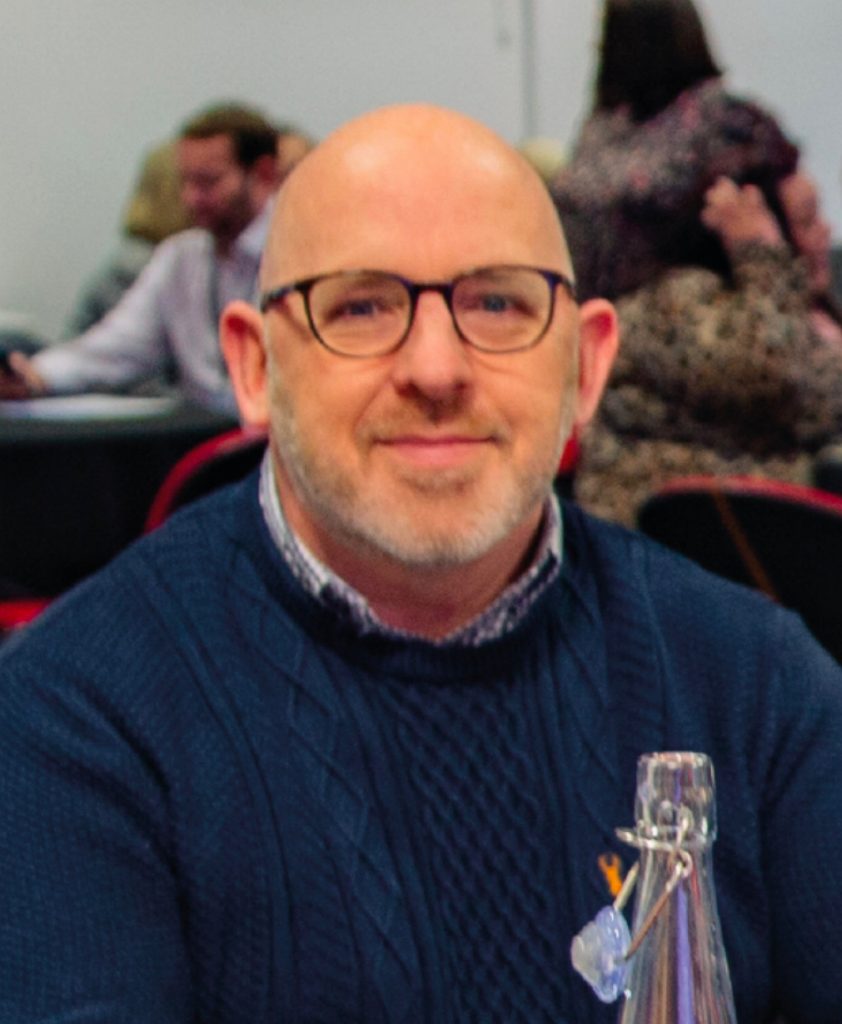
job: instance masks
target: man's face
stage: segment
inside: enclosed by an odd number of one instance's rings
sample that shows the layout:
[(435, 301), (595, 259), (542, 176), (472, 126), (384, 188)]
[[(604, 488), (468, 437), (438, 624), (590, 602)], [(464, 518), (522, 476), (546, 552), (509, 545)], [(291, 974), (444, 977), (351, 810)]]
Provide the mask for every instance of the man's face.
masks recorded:
[[(556, 289), (554, 318), (544, 338), (533, 349), (509, 354), (485, 354), (466, 345), (456, 333), (442, 296), (430, 292), (420, 296), (413, 328), (401, 348), (389, 355), (358, 359), (335, 355), (313, 339), (300, 295), (296, 295), (266, 314), (272, 430), (282, 503), (294, 528), (318, 553), (328, 537), (359, 553), (378, 553), (405, 565), (424, 567), (462, 564), (482, 557), (520, 528), (535, 529), (571, 424), (578, 316), (575, 304), (562, 287)], [(566, 253), (550, 204), (539, 184), (503, 162), (472, 169), (416, 156), (398, 168), (363, 147), (331, 174), (308, 168), (313, 181), (298, 177), (295, 194), (286, 196), (278, 237), (283, 236), (283, 254), (267, 261), (263, 283), (269, 287), (314, 274), (351, 269), (381, 269), (420, 281), (446, 281), (469, 269), (491, 264), (524, 264), (568, 272)]]
[(178, 142), (177, 156), (181, 181), (182, 198), (196, 226), (204, 228), (220, 239), (235, 238), (256, 214), (252, 202), (249, 174), (237, 161), (231, 139), (226, 134), (203, 139), (183, 139)]

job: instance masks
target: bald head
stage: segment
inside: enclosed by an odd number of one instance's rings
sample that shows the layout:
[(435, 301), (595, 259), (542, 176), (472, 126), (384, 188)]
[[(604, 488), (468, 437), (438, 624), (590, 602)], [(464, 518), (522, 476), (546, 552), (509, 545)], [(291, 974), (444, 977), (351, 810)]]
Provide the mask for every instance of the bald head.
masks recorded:
[(544, 185), (532, 166), (513, 148), (486, 127), (460, 113), (428, 105), (402, 105), (380, 109), (345, 124), (319, 145), (299, 164), (280, 192), (262, 271), (262, 285), (265, 289), (284, 281), (342, 269), (373, 268), (408, 274), (410, 255), (415, 277), (420, 263), (428, 266), (432, 277), (450, 276), (476, 266), (498, 263), (534, 264), (570, 273), (570, 261), (554, 206)]

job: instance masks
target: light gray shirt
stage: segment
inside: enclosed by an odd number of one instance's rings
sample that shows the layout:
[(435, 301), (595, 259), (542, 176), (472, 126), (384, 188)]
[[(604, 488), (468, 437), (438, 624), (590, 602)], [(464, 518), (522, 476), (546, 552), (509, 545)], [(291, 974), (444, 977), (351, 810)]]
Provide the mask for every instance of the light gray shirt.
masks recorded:
[(269, 224), (271, 203), (267, 203), (261, 213), (243, 230), (224, 257), (216, 256), (212, 234), (202, 229), (187, 229), (162, 242), (136, 281), (104, 319), (73, 340), (47, 348), (34, 358), (33, 366), (44, 379), (50, 392), (60, 394), (122, 390), (174, 367), (181, 392), (187, 400), (214, 411), (236, 415), (236, 406), (220, 348), (218, 334), (218, 316), (229, 300), (256, 300), (258, 267)]

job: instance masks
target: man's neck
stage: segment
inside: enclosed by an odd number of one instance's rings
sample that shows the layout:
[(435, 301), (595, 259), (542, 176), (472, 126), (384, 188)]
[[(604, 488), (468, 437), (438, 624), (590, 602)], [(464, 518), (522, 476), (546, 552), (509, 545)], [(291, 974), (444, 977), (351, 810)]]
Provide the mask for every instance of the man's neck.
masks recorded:
[(223, 259), (228, 257), (235, 242), (241, 233), (242, 228), (238, 228), (235, 233), (227, 232), (223, 234), (217, 233), (213, 234), (214, 249), (216, 256)]
[(247, 214), (243, 212), (242, 219), (237, 223), (218, 230), (212, 233), (216, 255), (221, 258), (227, 257), (230, 253), (238, 239), (259, 214), (263, 207), (261, 204), (257, 209), (251, 209)]
[(375, 615), (387, 626), (429, 639), (440, 639), (454, 632), (480, 615), (529, 564), (534, 555), (536, 539), (539, 535), (542, 512), (539, 508), (500, 543), (477, 559), (465, 564), (442, 567), (423, 567), (406, 565), (381, 554), (358, 551), (328, 536), (313, 535), (306, 528), (300, 533), (294, 522), (289, 523), (314, 555), (347, 583), (365, 597)]

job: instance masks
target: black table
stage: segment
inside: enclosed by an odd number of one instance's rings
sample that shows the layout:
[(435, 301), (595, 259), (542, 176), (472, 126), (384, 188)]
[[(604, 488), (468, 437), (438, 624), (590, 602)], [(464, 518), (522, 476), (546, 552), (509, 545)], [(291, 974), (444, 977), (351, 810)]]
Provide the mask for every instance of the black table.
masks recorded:
[(118, 414), (84, 419), (48, 418), (9, 418), (0, 411), (0, 597), (24, 594), (54, 596), (97, 569), (142, 533), (145, 517), (157, 489), (174, 463), (193, 446), (237, 424), (231, 418), (179, 404), (129, 401)]

